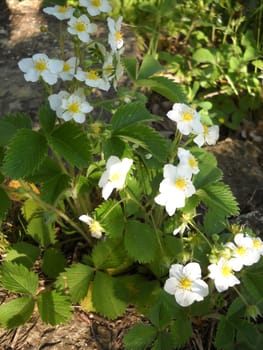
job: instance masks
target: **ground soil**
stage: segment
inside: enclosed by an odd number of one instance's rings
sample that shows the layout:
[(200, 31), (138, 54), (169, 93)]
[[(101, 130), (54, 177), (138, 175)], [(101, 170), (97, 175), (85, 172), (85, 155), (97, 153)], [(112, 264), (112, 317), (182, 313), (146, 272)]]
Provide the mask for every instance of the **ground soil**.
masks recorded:
[[(0, 117), (11, 113), (22, 112), (30, 113), (33, 118), (41, 103), (42, 91), (38, 84), (26, 83), (17, 65), (18, 61), (22, 58), (31, 56), (35, 53), (45, 53), (52, 57), (56, 56), (57, 44), (56, 40), (47, 33), (41, 33), (40, 28), (47, 26), (51, 30), (57, 30), (57, 22), (53, 19), (44, 15), (40, 9), (40, 0), (27, 0), (21, 1), (7, 0), (8, 8), (2, 0), (0, 7), (0, 47), (1, 51), (0, 62)], [(123, 349), (122, 339), (127, 329), (137, 322), (144, 322), (143, 316), (137, 314), (134, 309), (128, 309), (124, 317), (114, 321), (109, 321), (93, 313), (85, 313), (76, 308), (73, 318), (67, 325), (53, 327), (43, 324), (38, 317), (34, 316), (30, 323), (15, 330), (7, 331), (0, 329), (0, 350), (40, 350), (49, 349), (54, 350), (87, 349), (91, 350), (102, 349)], [(220, 167), (224, 174), (224, 181), (229, 184), (240, 205), (240, 216), (234, 220), (252, 228), (256, 234), (263, 236), (263, 120), (258, 120), (257, 122), (245, 121), (240, 130), (222, 137), (219, 143), (210, 149), (216, 156)], [(151, 107), (155, 112), (165, 116), (169, 103), (155, 97)], [(135, 52), (135, 41), (131, 36), (127, 44), (127, 53)], [(189, 349), (201, 348), (196, 345), (201, 339), (193, 339)], [(0, 303), (7, 299), (6, 291), (0, 290)]]

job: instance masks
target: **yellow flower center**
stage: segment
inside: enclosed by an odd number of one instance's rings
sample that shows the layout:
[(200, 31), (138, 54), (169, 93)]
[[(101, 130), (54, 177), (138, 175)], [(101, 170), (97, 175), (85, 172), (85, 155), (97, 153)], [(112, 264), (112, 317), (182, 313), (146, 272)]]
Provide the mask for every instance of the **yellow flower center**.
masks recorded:
[(68, 107), (68, 111), (72, 112), (73, 113), (78, 113), (80, 111), (80, 107), (78, 103), (76, 102), (72, 102)]
[(91, 2), (92, 6), (96, 7), (100, 7), (101, 5), (101, 0), (92, 0)]
[(40, 72), (42, 72), (47, 69), (47, 65), (44, 59), (42, 59), (38, 60), (35, 64), (35, 69)]
[(262, 245), (261, 241), (255, 238), (253, 240), (253, 246), (256, 248), (258, 248)]
[(110, 177), (109, 180), (110, 182), (114, 182), (119, 181), (119, 180), (121, 176), (120, 174), (116, 172), (117, 173), (113, 173)]
[(240, 255), (244, 255), (246, 252), (246, 248), (242, 247), (238, 247), (236, 250), (237, 254)]
[(86, 75), (87, 79), (92, 80), (97, 80), (99, 77), (98, 73), (94, 70), (89, 70), (91, 71), (86, 72)]
[(182, 115), (182, 119), (185, 121), (192, 121), (194, 117), (193, 116), (192, 112), (188, 110), (189, 111), (185, 111)]
[(80, 32), (84, 32), (86, 29), (86, 24), (83, 22), (76, 22), (75, 27), (76, 31)]
[(71, 67), (68, 63), (64, 63), (63, 68), (63, 72), (67, 72), (70, 71)]
[(195, 168), (198, 164), (197, 160), (193, 157), (190, 157), (188, 163), (189, 161), (189, 164), (191, 168)]
[(203, 134), (206, 136), (208, 134), (208, 130), (209, 130), (208, 126), (203, 124)]
[(65, 6), (58, 6), (58, 12), (63, 14), (67, 12), (67, 7)]
[(122, 31), (116, 31), (114, 35), (116, 41), (121, 41), (123, 37), (122, 33), (120, 32)]
[(89, 226), (91, 233), (97, 233), (102, 231), (102, 229), (98, 221), (94, 220)]
[(221, 270), (223, 276), (227, 277), (228, 276), (232, 273), (232, 269), (227, 265), (224, 265)]
[(183, 190), (186, 186), (186, 180), (182, 178), (177, 178), (179, 179), (176, 179), (175, 183), (175, 187), (176, 187), (181, 190)]
[(186, 290), (190, 289), (192, 285), (192, 281), (186, 277), (185, 277), (181, 279), (180, 282), (180, 286), (182, 289), (186, 289)]
[(112, 64), (108, 64), (105, 68), (104, 66), (104, 70), (106, 74), (110, 75), (114, 70), (114, 68)]

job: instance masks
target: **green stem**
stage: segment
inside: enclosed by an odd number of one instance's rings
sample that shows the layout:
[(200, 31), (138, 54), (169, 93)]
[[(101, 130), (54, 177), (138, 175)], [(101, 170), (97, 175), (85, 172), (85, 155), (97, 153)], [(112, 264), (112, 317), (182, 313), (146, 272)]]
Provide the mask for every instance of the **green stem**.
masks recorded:
[(242, 294), (240, 292), (234, 285), (233, 288), (236, 292), (240, 298), (247, 307), (249, 306), (249, 304)]

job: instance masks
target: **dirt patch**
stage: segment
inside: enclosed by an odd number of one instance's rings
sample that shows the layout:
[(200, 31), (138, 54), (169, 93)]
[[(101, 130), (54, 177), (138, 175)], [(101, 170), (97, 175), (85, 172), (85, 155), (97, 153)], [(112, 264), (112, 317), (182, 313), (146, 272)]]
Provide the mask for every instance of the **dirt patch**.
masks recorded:
[[(1, 51), (0, 66), (0, 116), (22, 111), (34, 116), (42, 100), (43, 92), (39, 84), (32, 84), (25, 82), (23, 75), (16, 64), (21, 58), (29, 57), (38, 52), (45, 53), (52, 57), (56, 57), (58, 48), (57, 41), (48, 34), (41, 32), (41, 26), (48, 26), (49, 30), (56, 32), (58, 23), (49, 16), (45, 16), (40, 10), (40, 0), (27, 0), (21, 1), (7, 0), (8, 8), (1, 8), (0, 17), (0, 47)], [(36, 316), (26, 325), (10, 331), (0, 330), (0, 348), (4, 350), (42, 350), (46, 349), (55, 350), (87, 349), (91, 350), (112, 349), (123, 349), (122, 339), (127, 329), (137, 322), (145, 322), (144, 318), (136, 313), (134, 309), (130, 308), (123, 317), (112, 322), (91, 313), (85, 313), (76, 308), (72, 320), (66, 325), (53, 327), (44, 324)], [(222, 140), (216, 146), (209, 149), (217, 156), (219, 166), (224, 172), (224, 180), (232, 189), (240, 205), (241, 212), (238, 221), (251, 227), (257, 234), (262, 235), (263, 219), (263, 149), (262, 145), (263, 139), (263, 123), (255, 124), (246, 129), (246, 123), (233, 137)], [(157, 99), (153, 102), (152, 109), (163, 116), (170, 105)], [(127, 43), (127, 52), (135, 52), (135, 40), (131, 37)], [(6, 293), (2, 290), (0, 294), (0, 304), (7, 298)]]

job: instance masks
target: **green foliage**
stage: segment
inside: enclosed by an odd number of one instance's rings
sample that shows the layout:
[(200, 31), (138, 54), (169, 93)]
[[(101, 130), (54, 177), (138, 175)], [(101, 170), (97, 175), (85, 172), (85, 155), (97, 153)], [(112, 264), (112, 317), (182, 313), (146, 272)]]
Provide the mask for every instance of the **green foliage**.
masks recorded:
[(64, 269), (66, 265), (66, 259), (60, 250), (52, 247), (45, 250), (45, 252), (43, 256), (42, 265), (42, 270), (48, 277), (52, 278), (56, 278)]
[(10, 329), (15, 328), (26, 323), (30, 318), (33, 312), (35, 303), (33, 298), (29, 296), (24, 296), (0, 305), (0, 324), (5, 328)]
[(36, 293), (38, 286), (38, 277), (35, 273), (28, 270), (25, 266), (11, 262), (5, 261), (1, 266), (1, 285), (8, 290), (12, 292), (26, 294), (34, 295)]
[(1, 200), (0, 205), (0, 223), (5, 217), (7, 212), (11, 205), (11, 202), (5, 191), (1, 188), (0, 189), (0, 196)]
[(124, 341), (125, 349), (128, 350), (143, 350), (147, 348), (153, 341), (157, 334), (157, 330), (153, 327), (151, 325), (143, 324), (137, 324), (131, 328), (126, 334), (124, 337)]
[[(3, 162), (3, 170), (6, 175), (14, 179), (24, 178), (38, 170), (45, 157), (47, 154), (47, 144), (45, 138), (39, 133), (35, 131), (27, 129), (19, 129), (16, 133), (11, 140)], [(34, 152), (31, 152), (33, 148)]]
[(18, 113), (14, 115), (9, 115), (4, 118), (1, 118), (0, 123), (0, 146), (4, 146), (9, 142), (19, 129), (31, 129), (32, 125), (31, 126), (31, 121), (28, 115), (22, 113)]
[(37, 296), (37, 304), (39, 313), (41, 318), (44, 322), (52, 325), (56, 325), (65, 323), (71, 316), (70, 302), (68, 297), (59, 294), (54, 291), (44, 291)]
[(28, 269), (32, 268), (35, 262), (39, 256), (40, 254), (40, 248), (32, 244), (25, 242), (18, 242), (14, 244), (8, 249), (6, 256), (6, 261), (10, 261), (16, 263), (16, 264), (20, 264), (28, 268)]

